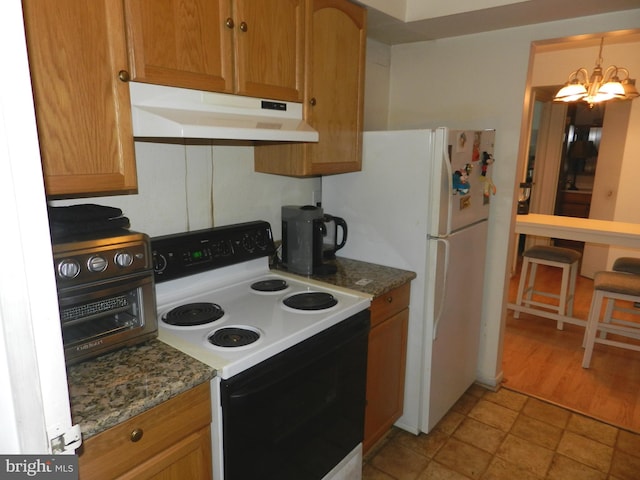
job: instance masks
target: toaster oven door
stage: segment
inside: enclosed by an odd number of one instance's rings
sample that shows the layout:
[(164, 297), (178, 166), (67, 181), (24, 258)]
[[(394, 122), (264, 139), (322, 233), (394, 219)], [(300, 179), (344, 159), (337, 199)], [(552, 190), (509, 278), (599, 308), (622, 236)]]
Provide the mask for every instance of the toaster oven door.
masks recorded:
[(69, 289), (58, 293), (63, 341), (66, 363), (71, 364), (128, 345), (136, 344), (157, 336), (157, 323), (155, 293), (152, 273), (146, 273)]

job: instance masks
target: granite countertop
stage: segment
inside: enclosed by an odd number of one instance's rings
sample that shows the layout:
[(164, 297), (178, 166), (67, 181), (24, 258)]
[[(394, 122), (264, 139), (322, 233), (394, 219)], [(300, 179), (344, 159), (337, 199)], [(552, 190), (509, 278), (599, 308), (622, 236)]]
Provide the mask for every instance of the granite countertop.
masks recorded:
[(67, 372), (72, 418), (74, 423), (80, 424), (84, 440), (122, 422), (213, 378), (216, 370), (156, 339), (139, 345), (121, 349), (67, 368)]
[[(402, 285), (416, 278), (416, 273), (411, 271), (340, 257), (336, 257), (336, 259), (326, 263), (337, 265), (337, 270), (335, 274), (323, 275), (313, 275), (304, 278), (309, 278), (341, 287), (351, 289), (370, 295), (374, 298), (382, 295), (393, 289)], [(287, 270), (280, 265), (274, 268), (284, 271)]]

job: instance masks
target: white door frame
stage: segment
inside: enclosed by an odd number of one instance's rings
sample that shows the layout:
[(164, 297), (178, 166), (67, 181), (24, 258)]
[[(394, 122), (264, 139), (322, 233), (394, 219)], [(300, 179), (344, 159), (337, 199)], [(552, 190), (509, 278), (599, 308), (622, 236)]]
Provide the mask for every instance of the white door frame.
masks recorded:
[(4, 73), (0, 77), (0, 199), (2, 215), (0, 246), (3, 261), (0, 270), (0, 418), (1, 431), (0, 450), (3, 454), (51, 454), (51, 440), (71, 428), (71, 420), (66, 372), (65, 368), (45, 197), (23, 24), (21, 0), (5, 0), (0, 5), (0, 61)]

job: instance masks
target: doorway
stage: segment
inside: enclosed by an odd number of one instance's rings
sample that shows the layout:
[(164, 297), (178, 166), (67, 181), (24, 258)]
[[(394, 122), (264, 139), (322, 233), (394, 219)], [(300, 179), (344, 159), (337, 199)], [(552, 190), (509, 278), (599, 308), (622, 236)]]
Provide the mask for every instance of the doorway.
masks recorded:
[[(603, 112), (589, 112), (598, 119), (583, 120), (584, 112), (565, 104), (556, 106), (542, 95), (544, 88), (536, 85), (553, 85), (558, 65), (576, 66), (573, 52), (586, 46), (597, 48), (599, 37), (567, 39), (534, 44), (525, 106), (529, 113), (525, 118), (520, 154), (517, 181), (532, 180), (531, 212), (552, 215), (579, 216), (640, 223), (640, 210), (633, 206), (638, 200), (628, 176), (632, 169), (625, 170), (637, 155), (633, 149), (638, 142), (628, 133), (639, 127), (633, 120), (637, 115), (628, 113), (636, 102), (620, 102), (607, 104), (607, 121)], [(607, 368), (601, 366), (586, 370), (581, 368), (583, 328), (567, 324), (563, 331), (557, 330), (555, 322), (539, 317), (523, 314), (516, 320), (509, 310), (506, 315), (503, 348), (504, 386), (635, 431), (640, 431), (640, 389), (636, 388), (640, 381), (635, 375), (640, 371), (640, 353), (611, 348), (600, 352), (602, 362), (612, 361)], [(593, 289), (592, 280), (587, 276), (579, 276), (574, 311), (578, 317), (586, 318)], [(597, 264), (587, 260), (590, 269), (601, 270), (611, 265), (613, 256), (621, 256), (619, 250), (607, 245)], [(519, 255), (514, 247), (511, 285), (507, 285), (509, 301), (513, 301), (519, 278)], [(640, 42), (637, 31), (612, 33), (607, 40), (636, 45)], [(546, 132), (541, 127), (543, 114), (559, 126)], [(623, 416), (617, 419), (590, 407), (605, 407)], [(585, 143), (588, 150), (576, 153), (577, 143)], [(572, 196), (581, 195), (590, 201), (578, 203)], [(550, 285), (557, 281), (551, 274), (544, 281)], [(562, 140), (554, 144), (550, 139), (554, 134)], [(563, 56), (558, 59), (552, 55), (561, 51)], [(552, 74), (545, 75), (541, 68), (547, 68)], [(555, 94), (559, 86), (548, 88)], [(607, 129), (615, 121), (618, 127)], [(532, 131), (538, 120), (535, 136)], [(625, 56), (621, 61), (629, 66)], [(628, 34), (630, 38), (619, 40)], [(548, 242), (552, 239), (537, 239)]]

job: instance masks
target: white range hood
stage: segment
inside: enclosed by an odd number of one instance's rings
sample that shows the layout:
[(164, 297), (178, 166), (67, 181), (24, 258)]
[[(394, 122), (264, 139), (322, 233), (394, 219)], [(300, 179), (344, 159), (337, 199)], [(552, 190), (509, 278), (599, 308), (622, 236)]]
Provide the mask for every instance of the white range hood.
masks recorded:
[(318, 142), (318, 132), (302, 119), (302, 104), (298, 103), (239, 96), (134, 82), (129, 82), (130, 90), (134, 138), (169, 138), (260, 141), (307, 142)]

